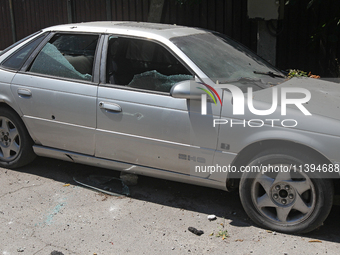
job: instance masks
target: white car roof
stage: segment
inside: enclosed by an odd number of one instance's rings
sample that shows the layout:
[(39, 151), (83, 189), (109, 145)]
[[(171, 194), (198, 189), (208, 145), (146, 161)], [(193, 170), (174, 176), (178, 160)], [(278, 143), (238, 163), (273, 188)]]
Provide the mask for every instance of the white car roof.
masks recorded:
[(203, 29), (180, 26), (167, 24), (151, 23), (141, 22), (119, 21), (100, 21), (96, 22), (76, 23), (71, 24), (59, 25), (43, 29), (43, 31), (53, 31), (72, 32), (70, 31), (97, 33), (106, 33), (119, 34), (141, 36), (153, 38), (158, 37), (162, 37), (168, 39), (175, 37), (190, 35), (195, 34), (207, 33), (207, 31)]

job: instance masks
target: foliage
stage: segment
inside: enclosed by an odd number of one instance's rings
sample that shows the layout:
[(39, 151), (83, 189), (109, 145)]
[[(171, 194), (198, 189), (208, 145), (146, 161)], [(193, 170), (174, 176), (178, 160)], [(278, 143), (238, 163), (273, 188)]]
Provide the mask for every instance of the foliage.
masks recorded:
[(320, 76), (311, 74), (311, 72), (308, 73), (300, 70), (290, 69), (291, 70), (287, 70), (289, 71), (288, 76), (289, 78), (298, 77), (308, 77), (317, 79), (321, 77)]
[(290, 69), (288, 75), (289, 78), (296, 77), (308, 77), (307, 72), (302, 71), (300, 70)]
[(309, 24), (305, 28), (309, 33), (309, 41), (306, 46), (310, 49), (311, 54), (315, 53), (319, 55), (320, 62), (319, 63), (319, 68), (322, 73), (336, 77), (340, 77), (340, 65), (338, 59), (340, 53), (338, 45), (340, 44), (340, 7), (339, 0), (286, 0), (285, 4), (289, 8), (305, 8), (301, 13), (301, 15), (307, 15), (316, 19), (321, 16), (318, 14), (328, 12), (327, 15), (321, 15), (325, 17), (318, 21), (315, 25)]
[(223, 240), (227, 237), (229, 237), (228, 231), (226, 230), (221, 229), (217, 234), (216, 237), (222, 237), (222, 241)]
[[(331, 14), (329, 16), (326, 20), (322, 20), (311, 36), (311, 40), (314, 42), (320, 39), (326, 35), (324, 34), (327, 29), (332, 31), (333, 32), (326, 37), (328, 38), (323, 38), (321, 39), (325, 39), (330, 42), (337, 42), (339, 41), (340, 31), (340, 8), (338, 8)], [(307, 11), (312, 12), (317, 12), (321, 9), (322, 9), (324, 4), (324, 0), (309, 0), (306, 6)], [(287, 0), (285, 4), (288, 5), (296, 5), (299, 1), (303, 1), (301, 0)]]

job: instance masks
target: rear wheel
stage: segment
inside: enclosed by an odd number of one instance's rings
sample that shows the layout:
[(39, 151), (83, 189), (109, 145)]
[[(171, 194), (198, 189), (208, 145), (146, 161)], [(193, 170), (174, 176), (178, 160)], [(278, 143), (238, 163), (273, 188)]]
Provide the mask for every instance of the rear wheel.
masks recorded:
[(35, 155), (32, 148), (33, 142), (24, 125), (22, 121), (18, 115), (11, 110), (5, 108), (1, 108), (0, 111), (0, 166), (8, 168), (16, 168), (22, 166), (31, 162), (35, 157)]
[(277, 151), (269, 151), (262, 153), (255, 158), (248, 166), (254, 169), (266, 166), (277, 170), (272, 172), (244, 173), (240, 182), (240, 197), (244, 208), (250, 218), (259, 225), (265, 228), (287, 233), (302, 233), (311, 231), (321, 225), (328, 215), (331, 209), (333, 200), (333, 182), (329, 179), (322, 179), (320, 175), (313, 173), (309, 173), (302, 171), (294, 171), (290, 165), (318, 164), (315, 158), (310, 157), (300, 152), (289, 150), (279, 150)]

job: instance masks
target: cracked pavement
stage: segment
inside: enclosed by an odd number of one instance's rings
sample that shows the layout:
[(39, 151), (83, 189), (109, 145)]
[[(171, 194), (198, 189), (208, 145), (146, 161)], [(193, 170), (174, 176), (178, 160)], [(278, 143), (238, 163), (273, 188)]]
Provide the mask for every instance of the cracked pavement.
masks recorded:
[[(338, 254), (340, 237), (339, 206), (334, 206), (329, 217), (321, 228), (309, 234), (303, 235), (289, 235), (272, 232), (254, 226), (243, 210), (237, 193), (229, 193), (212, 189), (146, 177), (140, 177), (137, 186), (130, 187), (131, 197), (117, 197), (106, 195), (83, 187), (72, 181), (75, 174), (90, 173), (119, 176), (119, 172), (44, 158), (37, 158), (32, 164), (16, 170), (0, 169), (0, 255), (20, 254), (49, 255), (54, 251), (64, 255), (73, 254), (158, 254), (305, 254)], [(188, 231), (189, 226), (205, 231), (203, 235), (197, 236)], [(223, 239), (216, 236), (218, 232), (227, 230), (229, 237)], [(206, 218), (210, 214), (215, 214), (218, 220), (210, 221)]]

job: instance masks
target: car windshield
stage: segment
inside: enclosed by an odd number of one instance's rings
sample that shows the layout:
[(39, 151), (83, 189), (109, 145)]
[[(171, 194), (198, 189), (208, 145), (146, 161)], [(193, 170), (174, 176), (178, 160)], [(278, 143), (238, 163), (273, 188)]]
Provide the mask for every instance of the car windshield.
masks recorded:
[(181, 37), (175, 37), (170, 40), (176, 45), (212, 80), (216, 83), (226, 83), (234, 81), (238, 81), (243, 79), (254, 80), (258, 80), (265, 76), (269, 76), (273, 79), (279, 77), (284, 78), (284, 75), (268, 63), (246, 48), (238, 43), (220, 34), (209, 33), (199, 34)]

